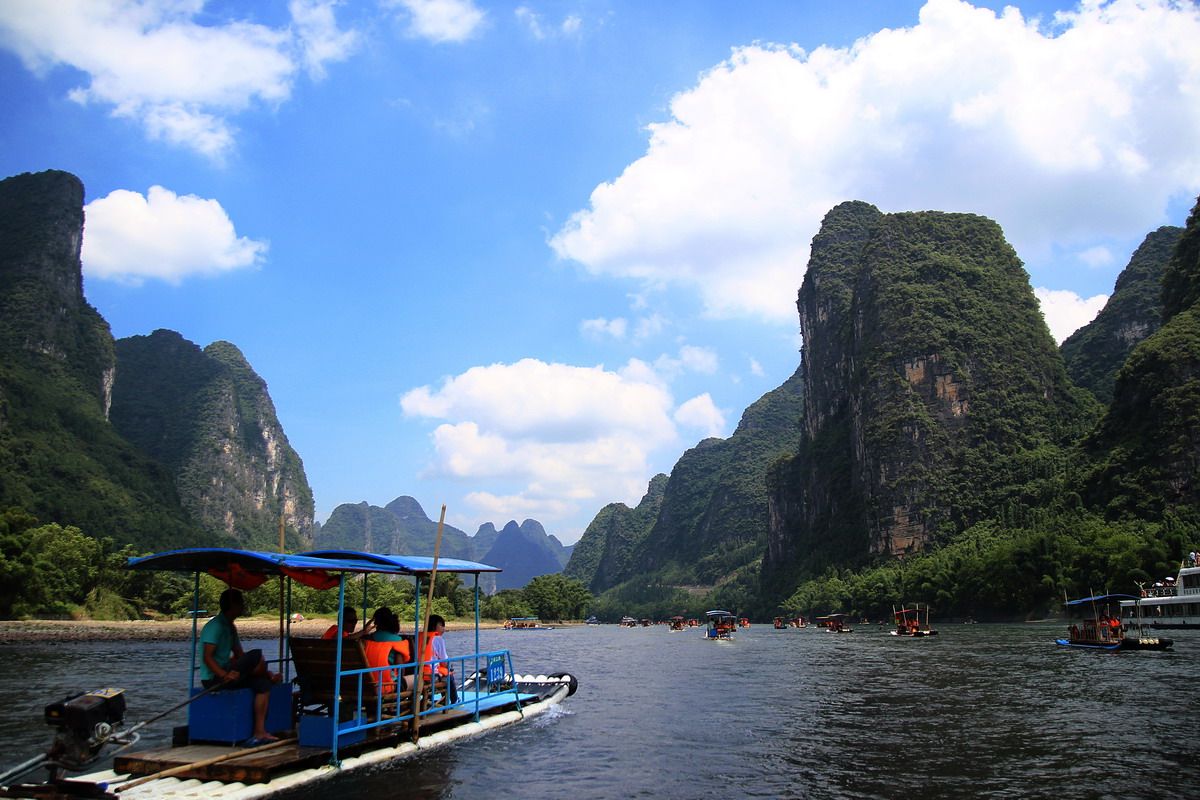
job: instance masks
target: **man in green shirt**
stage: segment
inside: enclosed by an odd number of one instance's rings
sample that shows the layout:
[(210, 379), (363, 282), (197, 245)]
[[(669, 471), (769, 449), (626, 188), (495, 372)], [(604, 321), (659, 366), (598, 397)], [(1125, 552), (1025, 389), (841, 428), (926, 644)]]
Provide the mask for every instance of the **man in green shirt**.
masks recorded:
[(250, 688), (255, 694), (253, 705), (254, 724), (252, 738), (246, 743), (251, 746), (278, 741), (277, 737), (264, 730), (271, 686), (280, 681), (281, 676), (268, 670), (261, 650), (243, 651), (234, 621), (245, 612), (244, 598), (240, 591), (232, 588), (224, 591), (220, 597), (220, 613), (205, 624), (200, 637), (202, 651), (200, 671), (201, 683), (207, 690), (216, 686), (220, 690)]

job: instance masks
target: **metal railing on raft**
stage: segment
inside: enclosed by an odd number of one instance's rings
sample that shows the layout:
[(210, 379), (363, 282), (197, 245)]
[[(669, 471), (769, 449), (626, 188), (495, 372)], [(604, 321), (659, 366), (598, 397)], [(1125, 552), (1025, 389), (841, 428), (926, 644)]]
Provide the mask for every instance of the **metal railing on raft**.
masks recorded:
[[(432, 681), (429, 707), (420, 709), (419, 713), (400, 714), (400, 704), (397, 699), (397, 715), (384, 716), (385, 701), (382, 693), (375, 692), (374, 709), (366, 708), (367, 718), (360, 712), (346, 723), (358, 720), (358, 724), (348, 725), (344, 723), (335, 726), (337, 733), (333, 748), (336, 753), (337, 745), (336, 740), (357, 732), (389, 726), (456, 708), (471, 708), (474, 713), (474, 721), (478, 723), (481, 707), (488, 699), (511, 693), (518, 711), (521, 707), (521, 699), (515, 678), (510, 651), (501, 650), (423, 662), (434, 670), (440, 665), (458, 665), (461, 674), (465, 674), (468, 662), (474, 664), (472, 689), (458, 688), (458, 701), (450, 702), (448, 681), (453, 680), (453, 673), (444, 677), (447, 682)], [(364, 681), (371, 680), (376, 686), (396, 684), (398, 690), (404, 685), (404, 671), (417, 669), (417, 661), (411, 662), (378, 667), (340, 671), (334, 685), (340, 685), (340, 678), (346, 676), (357, 676), (357, 697), (364, 697)], [(414, 709), (418, 701), (414, 694), (408, 708)], [(371, 710), (375, 721), (363, 721), (371, 716)], [(479, 668), (480, 664), (488, 665), (482, 672)], [(437, 690), (439, 686), (444, 687), (441, 694)]]

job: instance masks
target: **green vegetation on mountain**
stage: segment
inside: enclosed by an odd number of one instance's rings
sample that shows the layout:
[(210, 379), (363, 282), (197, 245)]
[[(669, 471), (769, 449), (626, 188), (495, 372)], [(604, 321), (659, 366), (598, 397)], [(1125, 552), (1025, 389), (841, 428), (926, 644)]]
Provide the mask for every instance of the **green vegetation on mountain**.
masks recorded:
[(196, 521), (214, 535), (226, 537), (249, 549), (278, 550), (280, 515), (285, 519), (285, 546), (291, 550), (308, 549), (312, 540), (313, 498), (299, 457), (288, 442), (264, 383), (233, 344), (217, 341), (202, 349), (173, 331), (159, 330), (147, 336), (128, 337), (115, 343), (118, 364), (110, 419), (118, 432), (148, 456), (171, 469), (182, 503)]
[(1116, 281), (1113, 292), (1104, 307), (1094, 320), (1065, 339), (1060, 348), (1068, 373), (1076, 385), (1090, 390), (1102, 403), (1107, 404), (1113, 400), (1113, 387), (1117, 373), (1137, 344), (1159, 329), (1162, 315), (1162, 276), (1184, 229), (1172, 226), (1163, 226), (1147, 236)]
[(106, 419), (115, 364), (113, 341), (107, 323), (83, 298), (79, 254), (82, 226), (83, 187), (73, 175), (52, 171), (0, 180), (0, 506), (21, 508), (43, 523), (77, 528), (92, 537), (134, 544), (140, 548), (181, 546), (213, 541), (194, 526), (180, 502), (169, 473), (119, 436)]

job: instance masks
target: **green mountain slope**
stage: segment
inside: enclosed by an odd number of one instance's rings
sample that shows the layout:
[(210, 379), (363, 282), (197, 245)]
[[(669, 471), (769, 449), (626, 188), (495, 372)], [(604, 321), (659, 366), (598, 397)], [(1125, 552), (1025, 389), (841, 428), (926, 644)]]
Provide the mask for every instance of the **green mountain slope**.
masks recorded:
[(1075, 384), (1091, 391), (1104, 404), (1111, 402), (1116, 374), (1137, 344), (1159, 329), (1162, 315), (1162, 275), (1184, 229), (1173, 226), (1163, 226), (1147, 236), (1116, 280), (1113, 292), (1105, 306), (1093, 321), (1064, 340), (1060, 348), (1067, 371)]
[(0, 181), (0, 506), (20, 506), (44, 522), (76, 526), (93, 537), (107, 537), (145, 549), (189, 546), (214, 541), (193, 524), (181, 505), (169, 472), (119, 436), (107, 420), (115, 365), (114, 346), (107, 322), (84, 300), (79, 256), (83, 222), (83, 186), (69, 173), (50, 171), (34, 175), (26, 174)]

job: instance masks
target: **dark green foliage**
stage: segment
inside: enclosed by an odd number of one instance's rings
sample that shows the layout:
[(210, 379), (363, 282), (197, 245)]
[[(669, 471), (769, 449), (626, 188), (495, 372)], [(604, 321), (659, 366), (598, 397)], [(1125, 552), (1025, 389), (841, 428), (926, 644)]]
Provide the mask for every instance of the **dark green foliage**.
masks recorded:
[(20, 506), (44, 523), (77, 528), (92, 536), (147, 547), (176, 547), (213, 541), (194, 527), (180, 504), (169, 473), (120, 437), (105, 418), (114, 366), (114, 347), (107, 324), (83, 298), (79, 258), (83, 190), (77, 179), (63, 172), (48, 172), (0, 180), (0, 506)]
[(534, 615), (544, 620), (582, 619), (593, 598), (580, 581), (566, 577), (559, 573), (536, 576), (523, 588), (524, 601), (534, 610)]
[(1042, 317), (1025, 271), (994, 222), (974, 215), (926, 212), (840, 218), (831, 213), (838, 225), (860, 226), (829, 253), (814, 244), (813, 260), (800, 293), (807, 414), (805, 433), (793, 458), (778, 463), (769, 478), (779, 526), (771, 532), (764, 569), (764, 587), (770, 595), (833, 566), (863, 566), (875, 554), (887, 556), (919, 552), (999, 512), (1020, 516), (1047, 503), (1061, 488), (1068, 448), (1100, 411), (1090, 396), (1071, 385)]
[(263, 380), (254, 372), (238, 349), (228, 342), (214, 342), (202, 350), (173, 331), (159, 330), (150, 335), (130, 337), (117, 342), (118, 371), (113, 390), (112, 424), (125, 438), (171, 470), (183, 504), (213, 536), (226, 536), (250, 549), (278, 549), (281, 512), (285, 518), (285, 547), (291, 550), (307, 549), (311, 540), (313, 501), (300, 459), (286, 439)]
[(1190, 214), (1186, 224), (1185, 232), (1182, 236), (1163, 276), (1162, 283), (1163, 322), (1191, 307), (1200, 299), (1200, 197), (1197, 202)]
[(632, 509), (622, 503), (614, 503), (604, 507), (592, 521), (575, 547), (569, 562), (564, 570), (564, 575), (578, 579), (592, 592), (602, 592), (623, 581), (636, 572), (635, 560), (658, 515), (668, 478), (660, 473), (651, 479), (646, 493), (636, 508)]
[(1117, 280), (1112, 294), (1096, 319), (1070, 336), (1059, 346), (1067, 371), (1075, 384), (1089, 390), (1103, 403), (1111, 403), (1116, 374), (1136, 345), (1160, 327), (1163, 310), (1161, 297), (1163, 272), (1184, 229), (1172, 226), (1163, 226), (1147, 236)]

